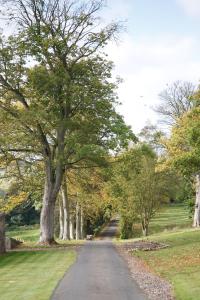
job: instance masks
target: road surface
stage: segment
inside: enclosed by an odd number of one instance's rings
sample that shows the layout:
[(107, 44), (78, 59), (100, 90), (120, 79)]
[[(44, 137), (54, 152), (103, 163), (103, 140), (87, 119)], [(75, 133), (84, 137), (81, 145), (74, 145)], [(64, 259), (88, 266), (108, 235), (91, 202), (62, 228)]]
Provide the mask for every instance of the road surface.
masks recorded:
[(134, 282), (124, 261), (118, 253), (112, 243), (112, 239), (116, 233), (117, 223), (116, 221), (112, 221), (106, 229), (105, 229), (101, 235), (101, 240), (95, 241), (88, 241), (83, 247), (76, 262), (65, 275), (53, 293), (51, 300), (145, 300), (147, 299), (143, 292), (138, 287), (136, 283)]

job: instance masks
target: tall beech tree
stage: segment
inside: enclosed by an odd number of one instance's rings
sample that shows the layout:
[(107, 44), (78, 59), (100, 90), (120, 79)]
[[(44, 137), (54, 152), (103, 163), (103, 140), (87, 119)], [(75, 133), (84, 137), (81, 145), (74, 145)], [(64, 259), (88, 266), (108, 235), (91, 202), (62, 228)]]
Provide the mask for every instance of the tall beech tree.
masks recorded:
[(44, 163), (45, 176), (44, 193), (40, 224), (40, 242), (49, 244), (54, 242), (54, 213), (56, 198), (61, 187), (64, 171), (80, 161), (101, 160), (110, 149), (114, 150), (120, 147), (130, 136), (130, 131), (124, 123), (122, 117), (117, 114), (115, 110), (117, 99), (115, 92), (116, 84), (111, 83), (111, 77), (112, 63), (107, 61), (101, 51), (110, 39), (114, 38), (120, 28), (119, 24), (113, 23), (101, 28), (97, 14), (103, 5), (103, 1), (89, 1), (85, 4), (71, 1), (47, 0), (13, 0), (4, 2), (6, 6), (13, 5), (12, 12), (8, 17), (17, 23), (18, 29), (13, 36), (1, 37), (0, 46), (0, 107), (5, 113), (5, 120), (9, 119), (9, 126), (12, 130), (5, 128), (4, 136), (1, 132), (1, 155), (10, 153), (14, 156), (28, 157), (32, 159), (36, 158)]

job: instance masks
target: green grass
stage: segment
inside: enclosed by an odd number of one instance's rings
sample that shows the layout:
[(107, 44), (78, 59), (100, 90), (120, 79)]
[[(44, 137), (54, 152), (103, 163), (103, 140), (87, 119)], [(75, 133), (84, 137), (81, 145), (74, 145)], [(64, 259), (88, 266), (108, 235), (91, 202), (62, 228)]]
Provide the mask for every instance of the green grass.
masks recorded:
[[(189, 217), (188, 210), (186, 206), (182, 205), (179, 205), (175, 204), (177, 205), (164, 206), (157, 212), (155, 216), (151, 221), (149, 227), (149, 233), (150, 235), (160, 233), (164, 231), (166, 232), (169, 231), (176, 231), (185, 228), (191, 227), (192, 221)], [(134, 227), (134, 237), (137, 238), (141, 237), (142, 233), (142, 229), (140, 224), (135, 224)]]
[(150, 236), (149, 239), (152, 240), (168, 244), (170, 247), (162, 250), (145, 252), (140, 251), (135, 254), (145, 260), (146, 262), (154, 272), (169, 280), (172, 284), (174, 288), (174, 292), (177, 300), (195, 300), (200, 299), (200, 284), (199, 286), (200, 278), (200, 230), (189, 229), (179, 232), (163, 233), (159, 235)]
[(74, 251), (58, 250), (46, 250), (44, 251), (30, 251), (10, 252), (0, 257), (0, 299), (5, 300), (48, 300), (58, 282), (63, 276), (65, 272), (75, 260), (76, 255)]
[(189, 219), (188, 209), (186, 206), (180, 205), (173, 205), (169, 206), (166, 206), (161, 208), (157, 213), (150, 223), (149, 233), (152, 234), (159, 233), (163, 231), (170, 231), (184, 228), (191, 227), (192, 221), (193, 220)]
[(151, 222), (150, 225), (149, 231), (151, 235), (147, 238), (150, 240), (157, 241), (169, 245), (169, 248), (160, 250), (143, 252), (143, 251), (134, 252), (134, 255), (136, 255), (144, 260), (153, 272), (157, 274), (171, 282), (174, 289), (174, 293), (177, 300), (196, 300), (200, 299), (200, 230), (193, 229), (191, 228), (192, 220), (188, 218), (188, 211), (186, 207), (179, 205), (171, 205), (173, 206), (164, 207), (158, 212)]
[[(7, 236), (10, 237), (14, 238), (18, 240), (21, 240), (23, 243), (22, 247), (35, 248), (39, 247), (38, 246), (37, 243), (39, 240), (39, 225), (35, 225), (33, 226), (23, 226), (15, 227), (11, 229), (8, 229), (6, 233)], [(57, 242), (61, 245), (59, 246), (67, 245), (65, 246), (70, 246), (82, 244), (85, 242), (83, 240), (75, 241), (76, 240), (67, 241), (57, 240)], [(49, 247), (43, 246), (41, 247), (45, 248), (47, 248)]]
[(18, 239), (24, 242), (29, 243), (36, 243), (39, 239), (39, 225), (34, 225), (36, 226), (24, 226), (16, 227), (12, 229), (8, 229), (6, 233), (6, 235), (13, 238)]
[[(200, 230), (192, 228), (192, 220), (188, 218), (188, 211), (186, 207), (181, 205), (173, 205), (169, 206), (166, 206), (161, 209), (151, 221), (149, 230), (150, 235), (147, 239), (160, 242), (169, 245), (168, 248), (155, 251), (139, 251), (132, 253), (143, 259), (153, 272), (157, 274), (171, 282), (173, 287), (175, 296), (177, 300), (196, 300), (200, 299)], [(136, 226), (137, 230), (136, 239), (128, 240), (128, 242), (143, 239), (140, 228)], [(118, 242), (127, 242), (127, 240), (121, 241)]]

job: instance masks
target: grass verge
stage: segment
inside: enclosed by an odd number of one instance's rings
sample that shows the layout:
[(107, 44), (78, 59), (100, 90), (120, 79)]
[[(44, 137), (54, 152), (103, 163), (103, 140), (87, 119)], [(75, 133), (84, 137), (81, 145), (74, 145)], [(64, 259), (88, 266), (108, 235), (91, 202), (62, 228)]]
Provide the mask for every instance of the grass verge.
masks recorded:
[(30, 251), (10, 252), (0, 257), (0, 299), (19, 300), (45, 300), (49, 299), (58, 282), (63, 276), (65, 272), (71, 265), (75, 261), (76, 255), (75, 251), (57, 250), (50, 251), (44, 250), (46, 251)]
[[(172, 206), (162, 208), (157, 214), (150, 224), (150, 235), (147, 239), (170, 245), (168, 248), (155, 251), (134, 251), (132, 254), (142, 259), (155, 274), (157, 274), (171, 282), (173, 287), (175, 296), (177, 300), (195, 300), (200, 299), (200, 284), (199, 286), (200, 278), (200, 230), (191, 228), (192, 220), (188, 218), (188, 212), (186, 207), (179, 205), (170, 205)], [(137, 239), (118, 241), (116, 243), (129, 242), (142, 239), (141, 234), (136, 234)]]
[(150, 268), (154, 272), (165, 278), (172, 283), (174, 289), (174, 293), (177, 300), (195, 300), (200, 299), (200, 284), (199, 286), (200, 278), (200, 230), (186, 230), (182, 232), (167, 233), (163, 233), (159, 235), (155, 236), (150, 236), (149, 239), (152, 240), (168, 244), (169, 248), (164, 249), (156, 251), (151, 251), (145, 252), (139, 251), (133, 254), (143, 259), (147, 264)]

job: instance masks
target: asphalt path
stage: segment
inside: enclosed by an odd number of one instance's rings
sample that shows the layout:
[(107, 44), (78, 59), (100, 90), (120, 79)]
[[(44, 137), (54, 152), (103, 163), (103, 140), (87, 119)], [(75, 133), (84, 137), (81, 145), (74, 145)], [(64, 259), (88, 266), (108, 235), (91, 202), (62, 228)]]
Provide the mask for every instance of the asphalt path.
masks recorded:
[(130, 273), (125, 262), (118, 253), (112, 243), (112, 238), (115, 236), (117, 228), (117, 221), (112, 221), (100, 236), (101, 240), (93, 241), (89, 241), (83, 246), (76, 262), (65, 275), (58, 285), (53, 294), (50, 300), (145, 300), (147, 299), (143, 292), (138, 287), (131, 277)]

